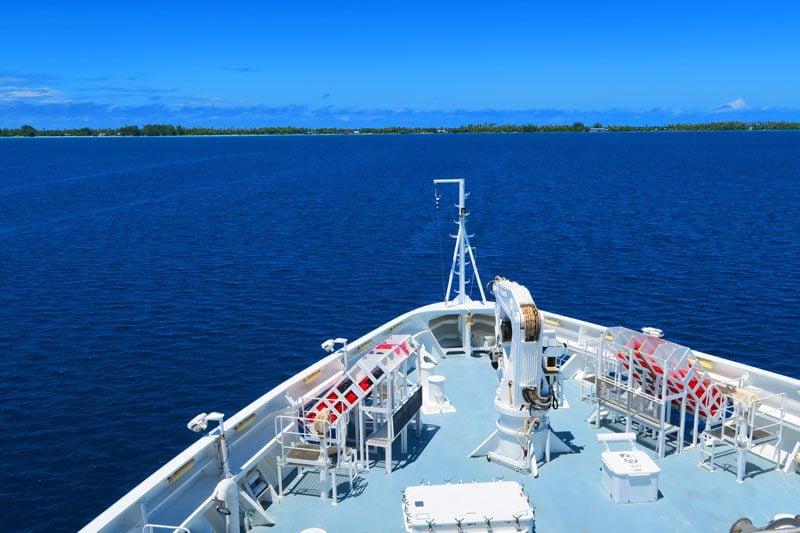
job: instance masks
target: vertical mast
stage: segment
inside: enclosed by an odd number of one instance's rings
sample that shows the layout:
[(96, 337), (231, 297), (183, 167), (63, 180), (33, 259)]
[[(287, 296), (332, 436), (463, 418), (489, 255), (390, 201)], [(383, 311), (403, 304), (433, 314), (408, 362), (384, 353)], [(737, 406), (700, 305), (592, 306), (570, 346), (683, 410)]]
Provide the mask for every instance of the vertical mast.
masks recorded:
[(466, 215), (464, 179), (458, 179), (459, 189), (459, 220), (458, 224), (459, 228), (459, 234), (461, 238), (457, 238), (457, 244), (459, 252), (459, 290), (458, 303), (463, 305), (466, 301), (465, 282), (465, 276), (466, 272), (465, 265), (465, 221)]
[[(467, 254), (473, 268), (473, 272), (479, 288), (482, 302), (486, 304), (486, 299), (471, 246), (469, 242), (469, 236), (466, 231), (466, 219), (468, 215), (465, 204), (466, 195), (463, 178), (456, 179), (442, 179), (434, 180), (434, 184), (459, 184), (459, 201), (457, 205), (459, 216), (457, 223), (458, 231), (456, 241), (447, 289), (445, 295), (445, 303), (454, 302), (459, 305), (467, 303), (467, 297), (465, 288), (466, 282), (466, 268)], [(459, 284), (456, 297), (449, 301), (453, 279), (458, 269)]]

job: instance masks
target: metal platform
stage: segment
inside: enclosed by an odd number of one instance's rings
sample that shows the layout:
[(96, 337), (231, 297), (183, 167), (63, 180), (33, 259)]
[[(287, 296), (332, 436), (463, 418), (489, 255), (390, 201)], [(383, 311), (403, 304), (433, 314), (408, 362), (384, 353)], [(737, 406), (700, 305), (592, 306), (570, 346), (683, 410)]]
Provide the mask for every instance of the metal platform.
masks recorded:
[[(287, 463), (296, 464), (308, 463), (309, 464), (314, 464), (319, 460), (320, 454), (320, 446), (311, 444), (301, 443), (289, 448), (286, 454)], [(337, 454), (337, 448), (334, 446), (327, 446), (327, 454), (329, 458), (334, 459)]]
[[(736, 436), (736, 428), (727, 424), (726, 426), (721, 426), (713, 429), (708, 432), (711, 436), (721, 440), (730, 439), (734, 439)], [(762, 443), (775, 439), (774, 435), (762, 429), (753, 429), (753, 443)]]

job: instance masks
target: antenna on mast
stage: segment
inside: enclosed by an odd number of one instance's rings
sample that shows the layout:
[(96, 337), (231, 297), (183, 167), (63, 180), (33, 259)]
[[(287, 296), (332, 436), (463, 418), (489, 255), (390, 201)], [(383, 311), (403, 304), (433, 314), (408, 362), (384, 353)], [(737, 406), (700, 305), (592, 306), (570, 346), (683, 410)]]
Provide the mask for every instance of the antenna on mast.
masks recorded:
[[(454, 303), (459, 305), (467, 303), (468, 298), (465, 290), (466, 282), (466, 265), (467, 259), (471, 264), (480, 292), (482, 302), (486, 304), (486, 298), (475, 260), (472, 248), (469, 242), (469, 236), (466, 231), (466, 218), (468, 214), (465, 203), (466, 196), (465, 192), (464, 179), (435, 179), (433, 184), (459, 184), (459, 201), (457, 205), (459, 217), (456, 222), (458, 229), (452, 263), (447, 287), (444, 297), (445, 304)], [(459, 281), (455, 296), (451, 300), (450, 295), (453, 286), (453, 278), (457, 273)]]

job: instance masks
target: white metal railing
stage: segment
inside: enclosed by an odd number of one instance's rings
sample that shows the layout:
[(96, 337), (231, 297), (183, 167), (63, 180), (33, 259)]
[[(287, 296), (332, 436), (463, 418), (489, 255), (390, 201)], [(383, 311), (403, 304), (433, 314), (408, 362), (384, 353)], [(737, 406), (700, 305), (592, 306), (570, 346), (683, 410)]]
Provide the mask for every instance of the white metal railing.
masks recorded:
[(185, 533), (192, 533), (188, 528), (181, 526), (177, 526), (157, 524), (145, 524), (142, 529), (142, 533), (151, 533), (157, 529), (162, 529), (171, 531), (175, 532), (179, 531)]
[[(333, 427), (330, 421), (324, 420), (317, 416), (313, 417), (286, 415), (280, 415), (275, 418), (275, 429), (280, 449), (280, 456), (285, 457), (288, 450), (294, 448), (300, 443), (308, 443), (319, 444), (321, 450), (327, 448), (330, 441), (334, 441), (332, 431)], [(318, 401), (315, 397), (309, 401)]]
[[(305, 470), (319, 471), (322, 482), (320, 497), (327, 498), (328, 489), (332, 489), (332, 504), (336, 505), (338, 501), (336, 475), (340, 469), (347, 472), (352, 490), (356, 473), (357, 461), (355, 451), (346, 448), (347, 413), (343, 413), (332, 423), (317, 416), (313, 418), (300, 416), (281, 415), (275, 420), (277, 437), (280, 447), (280, 454), (277, 461), (279, 497), (283, 497), (283, 479), (282, 468), (287, 467), (298, 468), (301, 472)], [(328, 451), (332, 444), (335, 448), (334, 458)]]
[[(581, 399), (588, 402), (593, 401), (596, 396), (596, 381), (599, 374), (598, 349), (599, 351), (599, 338), (590, 338), (582, 337), (582, 327), (579, 336), (579, 340), (583, 340), (583, 343), (577, 346), (570, 346), (570, 349), (578, 356), (582, 357), (583, 366), (582, 370), (583, 374), (580, 381), (581, 393)], [(561, 370), (566, 373), (566, 364)]]
[[(666, 434), (676, 433), (676, 450), (679, 454), (683, 450), (684, 431), (688, 400), (686, 387), (678, 386), (674, 380), (678, 376), (677, 370), (684, 362), (688, 349), (658, 339), (647, 337), (632, 331), (620, 329), (615, 336), (608, 334), (601, 339), (595, 358), (595, 401), (597, 405), (595, 413), (595, 425), (599, 428), (602, 408), (625, 418), (625, 432), (631, 432), (633, 421), (657, 432), (657, 456), (662, 459), (665, 454)], [(627, 346), (635, 335), (642, 343), (651, 342), (649, 353), (640, 353), (637, 345)], [(672, 422), (673, 408), (677, 409), (678, 421), (675, 426)]]
[[(775, 441), (772, 461), (778, 466), (781, 460), (781, 444), (787, 399), (785, 392), (760, 397), (745, 390), (719, 384), (711, 389), (717, 391), (716, 397), (721, 400), (713, 421), (709, 419), (700, 450), (700, 466), (713, 471), (715, 467), (716, 447), (717, 443), (727, 443), (737, 450), (737, 482), (742, 482), (745, 474), (745, 456), (747, 452), (756, 453), (755, 447)], [(768, 459), (761, 451), (758, 455)]]
[(735, 386), (716, 384), (712, 388), (717, 391), (716, 396), (721, 399), (717, 410), (709, 421), (709, 426), (716, 427), (729, 427), (734, 431), (732, 436), (722, 430), (721, 439), (749, 449), (754, 444), (767, 438), (781, 438), (783, 423), (786, 411), (786, 393), (779, 393), (761, 397), (755, 396), (743, 397)]
[[(755, 433), (760, 432), (764, 432), (774, 437), (780, 442), (782, 437), (783, 424), (786, 408), (786, 393), (778, 393), (751, 401), (747, 408), (749, 416), (748, 424), (749, 428), (748, 438), (752, 443)], [(757, 425), (756, 420), (760, 419), (765, 422), (761, 425)], [(771, 405), (770, 400), (777, 400), (777, 405)]]
[[(280, 448), (280, 452), (277, 462), (279, 490), (278, 491), (279, 497), (283, 498), (283, 475), (282, 470), (284, 466), (299, 467), (302, 471), (303, 467), (315, 468), (321, 470), (321, 477), (323, 481), (320, 496), (327, 497), (327, 481), (331, 464), (331, 460), (327, 452), (328, 444), (328, 436), (331, 431), (331, 423), (318, 417), (313, 418), (300, 416), (282, 415), (275, 419), (276, 435)], [(290, 453), (295, 450), (301, 450), (303, 445), (309, 446), (309, 452), (315, 451), (310, 446), (318, 446), (319, 454), (313, 459), (300, 461), (291, 458)], [(317, 428), (313, 427), (316, 422)]]

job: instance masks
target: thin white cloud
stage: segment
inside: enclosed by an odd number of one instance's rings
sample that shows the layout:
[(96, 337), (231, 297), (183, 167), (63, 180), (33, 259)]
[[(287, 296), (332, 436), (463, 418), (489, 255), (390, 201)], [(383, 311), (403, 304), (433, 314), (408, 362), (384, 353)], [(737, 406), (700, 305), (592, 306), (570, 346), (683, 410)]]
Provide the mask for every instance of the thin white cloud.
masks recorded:
[(31, 87), (9, 86), (0, 86), (0, 101), (4, 102), (23, 101), (37, 101), (43, 103), (47, 103), (62, 102), (66, 100), (61, 92), (49, 87)]
[(712, 112), (718, 113), (723, 112), (727, 112), (740, 111), (748, 109), (748, 105), (746, 101), (742, 98), (737, 98), (737, 99), (712, 109)]
[(54, 80), (54, 76), (43, 74), (24, 74), (4, 71), (0, 73), (0, 84), (9, 85), (18, 85), (39, 84), (51, 82)]
[[(656, 108), (647, 110), (613, 109), (584, 110), (570, 109), (457, 109), (371, 108), (299, 105), (249, 105), (226, 102), (204, 95), (185, 97), (169, 93), (157, 101), (128, 105), (70, 98), (48, 87), (28, 87), (8, 84), (0, 87), (0, 127), (17, 127), (21, 124), (30, 124), (40, 128), (68, 128), (86, 125), (94, 127), (115, 127), (126, 124), (169, 123), (191, 126), (228, 126), (251, 127), (285, 125), (304, 127), (338, 127), (356, 128), (398, 126), (456, 126), (473, 123), (560, 125), (574, 123), (616, 125), (665, 125), (677, 122), (692, 123), (721, 120), (720, 113), (709, 110), (703, 112), (684, 110), (678, 115), (674, 109)], [(751, 121), (786, 120), (791, 121), (800, 120), (800, 109), (782, 108), (765, 111), (740, 107), (735, 119)]]

